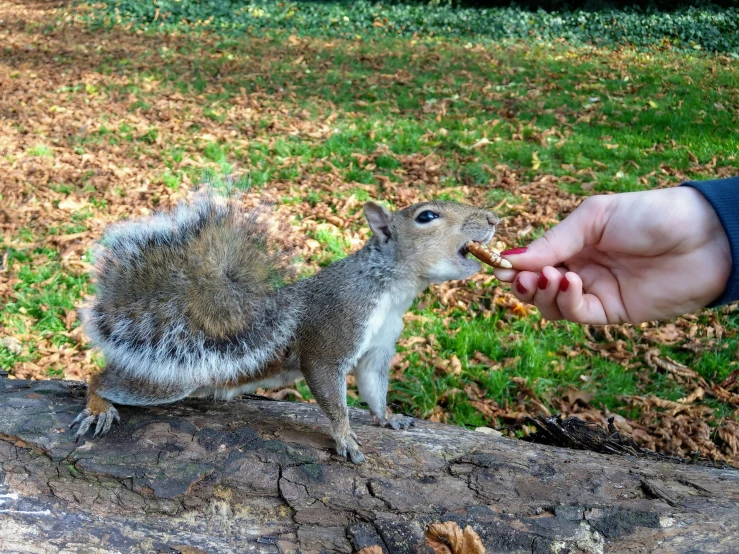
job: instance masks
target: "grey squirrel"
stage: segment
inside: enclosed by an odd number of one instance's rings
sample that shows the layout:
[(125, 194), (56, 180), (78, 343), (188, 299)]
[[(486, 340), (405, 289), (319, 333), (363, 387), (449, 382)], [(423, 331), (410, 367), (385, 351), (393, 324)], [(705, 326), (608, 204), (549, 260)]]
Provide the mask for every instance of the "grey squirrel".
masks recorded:
[(228, 399), (257, 389), (284, 386), (303, 376), (314, 397), (327, 416), (338, 454), (359, 464), (365, 460), (355, 433), (350, 428), (346, 398), (346, 375), (353, 370), (360, 395), (368, 405), (376, 423), (397, 429), (410, 427), (413, 418), (389, 414), (386, 406), (389, 366), (403, 325), (402, 318), (416, 296), (432, 283), (468, 278), (481, 268), (476, 260), (467, 258), (467, 241), (486, 243), (492, 239), (499, 219), (493, 212), (454, 202), (423, 202), (392, 213), (375, 202), (366, 202), (364, 213), (373, 235), (360, 250), (330, 265), (310, 277), (284, 284), (290, 265), (284, 253), (270, 243), (268, 225), (257, 211), (244, 211), (237, 200), (206, 191), (169, 212), (108, 227), (96, 257), (94, 275), (97, 293), (81, 314), (85, 331), (105, 355), (105, 367), (89, 379), (87, 406), (71, 424), (79, 424), (76, 441), (95, 423), (94, 437), (107, 433), (119, 416), (113, 404), (147, 406), (174, 402), (192, 395)]

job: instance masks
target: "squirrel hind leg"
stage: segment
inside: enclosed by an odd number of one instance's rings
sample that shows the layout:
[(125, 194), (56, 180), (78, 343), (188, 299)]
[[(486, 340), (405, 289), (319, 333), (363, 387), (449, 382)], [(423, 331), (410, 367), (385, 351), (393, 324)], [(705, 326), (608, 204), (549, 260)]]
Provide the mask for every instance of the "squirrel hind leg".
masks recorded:
[(114, 420), (120, 423), (120, 417), (116, 409), (110, 401), (104, 399), (96, 392), (98, 376), (93, 376), (88, 387), (87, 403), (86, 408), (70, 423), (70, 429), (79, 423), (79, 427), (75, 435), (75, 442), (85, 435), (94, 422), (95, 424), (95, 430), (93, 438), (106, 434), (110, 429)]
[[(331, 433), (336, 445), (336, 453), (345, 459), (349, 458), (353, 463), (358, 464), (365, 462), (365, 457), (361, 450), (361, 444), (350, 425), (348, 407), (346, 401), (346, 386), (345, 373), (338, 367), (325, 368), (316, 364), (306, 364), (303, 368), (303, 374), (310, 389), (319, 405), (330, 421)], [(330, 377), (326, 378), (327, 373)]]

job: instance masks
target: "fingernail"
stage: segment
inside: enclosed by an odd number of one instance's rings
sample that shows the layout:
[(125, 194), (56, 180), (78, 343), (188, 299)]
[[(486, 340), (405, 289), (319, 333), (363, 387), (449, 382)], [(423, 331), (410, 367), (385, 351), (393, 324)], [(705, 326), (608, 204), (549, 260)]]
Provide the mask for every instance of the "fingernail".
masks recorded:
[(513, 255), (522, 254), (526, 252), (527, 251), (527, 247), (518, 247), (501, 252), (501, 255)]
[(542, 290), (546, 288), (549, 282), (549, 281), (546, 276), (542, 273), (539, 277), (538, 282), (537, 284), (539, 289), (543, 289)]
[(563, 277), (560, 283), (560, 291), (565, 292), (568, 290), (570, 284), (566, 276), (563, 276)]
[(520, 281), (516, 281), (516, 287), (517, 291), (521, 294), (525, 294), (527, 293), (527, 289), (522, 285)]

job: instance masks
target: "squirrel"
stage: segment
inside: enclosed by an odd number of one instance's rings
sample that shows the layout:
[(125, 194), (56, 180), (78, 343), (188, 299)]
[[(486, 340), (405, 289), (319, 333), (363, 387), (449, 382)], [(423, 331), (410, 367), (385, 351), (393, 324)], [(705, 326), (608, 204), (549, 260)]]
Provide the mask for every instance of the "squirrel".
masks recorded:
[(432, 284), (468, 278), (481, 269), (477, 260), (468, 258), (468, 240), (485, 244), (492, 239), (499, 219), (492, 211), (449, 201), (420, 202), (392, 213), (371, 200), (364, 204), (364, 215), (373, 234), (361, 249), (305, 278), (290, 281), (289, 254), (271, 244), (269, 226), (257, 210), (246, 210), (234, 199), (207, 190), (170, 211), (109, 226), (98, 244), (92, 276), (97, 289), (89, 304), (80, 311), (84, 331), (105, 356), (104, 368), (89, 378), (86, 407), (69, 426), (80, 424), (74, 439), (79, 440), (95, 424), (94, 438), (105, 434), (120, 417), (114, 405), (147, 406), (170, 403), (192, 396), (229, 400), (238, 395), (291, 384), (302, 376), (328, 419), (338, 455), (360, 464), (365, 460), (356, 435), (350, 427), (346, 397), (346, 375), (353, 370), (360, 395), (368, 405), (375, 424), (398, 429), (411, 427), (414, 418), (391, 414), (386, 405), (390, 363), (403, 325), (402, 317), (418, 295)]

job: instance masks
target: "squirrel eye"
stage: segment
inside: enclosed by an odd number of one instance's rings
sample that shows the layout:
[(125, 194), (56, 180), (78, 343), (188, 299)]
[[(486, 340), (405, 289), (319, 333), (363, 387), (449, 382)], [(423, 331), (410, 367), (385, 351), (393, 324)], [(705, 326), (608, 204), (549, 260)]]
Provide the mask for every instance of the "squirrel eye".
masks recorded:
[(439, 217), (438, 213), (428, 210), (422, 212), (415, 218), (416, 222), (421, 223), (427, 223)]

